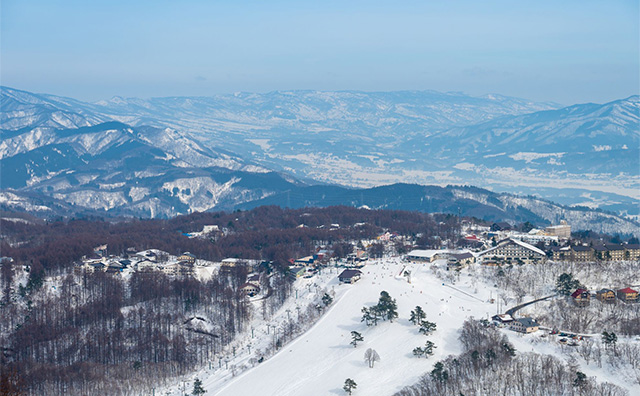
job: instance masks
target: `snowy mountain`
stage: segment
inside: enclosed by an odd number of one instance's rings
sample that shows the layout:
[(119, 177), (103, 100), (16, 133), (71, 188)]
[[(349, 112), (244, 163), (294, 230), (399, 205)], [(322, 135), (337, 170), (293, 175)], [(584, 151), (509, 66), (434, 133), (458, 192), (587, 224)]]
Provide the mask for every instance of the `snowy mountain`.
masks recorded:
[[(432, 91), (358, 92), (281, 91), (262, 94), (242, 93), (207, 97), (119, 98), (93, 103), (2, 87), (0, 91), (2, 105), (0, 159), (12, 167), (3, 173), (3, 187), (45, 192), (51, 197), (67, 197), (75, 203), (108, 210), (133, 205), (126, 200), (147, 199), (133, 210), (167, 214), (231, 206), (287, 190), (269, 189), (215, 204), (203, 202), (192, 196), (172, 197), (176, 202), (156, 211), (148, 201), (155, 191), (180, 190), (193, 191), (198, 180), (209, 185), (203, 193), (215, 196), (230, 181), (229, 172), (243, 172), (256, 177), (270, 169), (290, 174), (301, 180), (364, 188), (399, 183), (446, 185), (475, 185), (521, 195), (534, 195), (568, 205), (579, 205), (612, 210), (630, 216), (640, 216), (640, 182), (638, 178), (640, 137), (639, 97), (635, 96), (602, 105), (588, 104), (564, 107), (551, 103), (539, 103), (497, 95), (474, 97), (458, 93), (440, 93)], [(134, 190), (104, 195), (125, 186), (105, 190), (103, 186), (135, 180), (93, 182), (97, 175), (82, 172), (80, 184), (90, 179), (102, 198), (92, 201), (71, 189), (61, 189), (68, 170), (92, 168), (87, 158), (105, 160), (116, 146), (133, 153), (137, 144), (160, 151), (146, 153), (149, 167), (159, 161), (173, 170), (137, 169), (134, 177), (171, 174), (170, 180), (157, 181), (152, 187), (129, 186)], [(206, 167), (223, 171), (228, 176), (199, 179)], [(176, 175), (188, 169), (186, 181)]]
[(5, 87), (0, 87), (0, 128), (4, 131), (17, 131), (29, 129), (51, 129), (74, 128), (94, 125), (111, 119), (92, 113), (83, 112), (83, 103), (72, 99), (43, 95), (38, 95)]
[[(345, 164), (353, 159), (367, 162), (381, 150), (400, 145), (412, 136), (425, 136), (456, 126), (467, 126), (501, 117), (559, 108), (554, 103), (540, 103), (497, 95), (473, 97), (458, 93), (441, 93), (433, 91), (361, 92), (278, 91), (264, 94), (244, 93), (206, 97), (173, 97), (144, 99), (115, 97), (110, 100), (93, 103), (86, 103), (67, 98), (31, 93), (3, 87), (1, 91), (3, 101), (11, 104), (10, 110), (2, 120), (1, 127), (6, 130), (25, 128), (86, 126), (109, 120), (118, 121), (134, 126), (144, 125), (181, 130), (200, 139), (211, 147), (223, 147), (244, 157), (251, 157), (269, 167), (289, 170), (302, 177), (316, 177), (313, 171), (316, 163), (325, 167), (314, 158), (319, 155), (328, 159), (334, 157), (346, 160)], [(74, 119), (76, 124), (56, 122), (62, 115)]]
[(4, 110), (1, 125), (4, 130), (52, 128), (93, 125), (111, 120), (134, 126), (150, 126), (180, 130), (216, 150), (222, 147), (267, 168), (291, 173), (299, 178), (357, 187), (369, 187), (400, 182), (424, 184), (472, 184), (518, 194), (538, 194), (544, 198), (614, 210), (633, 215), (640, 215), (638, 170), (640, 117), (637, 95), (605, 104), (583, 104), (565, 107), (552, 103), (540, 103), (498, 95), (475, 97), (458, 93), (441, 93), (433, 91), (363, 92), (278, 91), (263, 94), (240, 93), (207, 97), (117, 98), (90, 103), (49, 95), (35, 94), (4, 87), (1, 91)]
[(587, 104), (517, 116), (511, 116), (468, 127), (454, 128), (431, 137), (426, 153), (454, 161), (463, 158), (477, 166), (493, 167), (500, 166), (512, 166), (517, 169), (531, 168), (553, 172), (560, 170), (576, 174), (600, 173), (614, 175), (622, 172), (636, 177), (640, 162), (640, 97), (633, 96), (626, 99), (614, 101), (603, 105)]
[[(193, 211), (230, 208), (239, 203), (260, 198), (295, 185), (283, 176), (246, 162), (237, 157), (222, 151), (214, 151), (175, 130), (146, 127), (133, 128), (119, 122), (109, 122), (93, 126), (70, 129), (53, 129), (49, 126), (4, 133), (0, 148), (2, 187), (5, 192), (1, 203), (10, 208), (41, 208), (40, 212), (47, 213), (46, 207), (54, 214), (73, 212), (73, 206), (80, 213), (97, 210), (117, 215), (128, 215), (148, 217), (166, 217)], [(72, 206), (66, 208), (61, 202)]]
[(625, 99), (614, 101), (603, 105), (591, 104), (576, 105), (555, 110), (542, 111), (518, 116), (510, 116), (469, 127), (456, 128), (442, 133), (442, 137), (455, 138), (465, 146), (471, 146), (474, 151), (482, 151), (490, 154), (502, 152), (506, 149), (525, 151), (530, 151), (532, 147), (541, 152), (557, 152), (559, 147), (565, 146), (573, 152), (596, 152), (612, 150), (635, 149), (640, 138), (640, 132), (637, 128), (640, 108), (640, 96), (632, 96)]

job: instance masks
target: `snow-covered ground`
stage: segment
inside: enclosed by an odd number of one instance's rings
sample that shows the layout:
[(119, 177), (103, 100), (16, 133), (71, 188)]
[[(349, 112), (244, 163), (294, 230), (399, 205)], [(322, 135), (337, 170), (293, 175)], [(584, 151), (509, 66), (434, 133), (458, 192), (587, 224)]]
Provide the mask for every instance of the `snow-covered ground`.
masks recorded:
[[(407, 263), (396, 257), (371, 261), (362, 270), (364, 274), (361, 280), (353, 285), (338, 284), (336, 269), (324, 270), (323, 274), (310, 279), (299, 279), (295, 285), (299, 292), (298, 300), (293, 295), (268, 323), (277, 325), (296, 313), (295, 306), (302, 306), (322, 294), (322, 289), (335, 293), (334, 301), (325, 314), (307, 331), (261, 363), (249, 362), (250, 358), (258, 358), (255, 350), (265, 351), (265, 346), (273, 341), (273, 327), (267, 335), (267, 325), (259, 311), (260, 302), (254, 302), (256, 312), (253, 324), (253, 338), (250, 329), (237, 340), (235, 359), (228, 350), (221, 360), (217, 357), (212, 366), (190, 376), (185, 383), (176, 384), (160, 394), (179, 395), (183, 385), (188, 392), (195, 378), (201, 379), (208, 395), (344, 395), (343, 385), (346, 378), (352, 378), (357, 384), (356, 395), (391, 395), (405, 386), (414, 384), (420, 376), (431, 370), (435, 362), (451, 354), (459, 354), (462, 350), (458, 338), (461, 325), (467, 317), (486, 318), (496, 313), (496, 305), (489, 302), (490, 297), (497, 297), (497, 288), (479, 283), (465, 269), (454, 286), (436, 276), (431, 264)], [(521, 335), (505, 329), (518, 351), (552, 354), (576, 364), (589, 376), (596, 376), (599, 381), (609, 381), (629, 389), (631, 394), (640, 394), (640, 387), (623, 378), (617, 378), (613, 371), (568, 358), (566, 347), (553, 342), (543, 342), (539, 334)], [(361, 320), (361, 307), (375, 305), (383, 289), (397, 300), (399, 318), (392, 323), (381, 321), (377, 326), (367, 327)], [(417, 327), (408, 321), (410, 313), (419, 304), (427, 314), (427, 320), (437, 323), (437, 329), (430, 337), (420, 334)], [(436, 344), (435, 354), (427, 359), (413, 356), (412, 351), (415, 347), (423, 346), (428, 339)], [(376, 350), (382, 359), (370, 369), (363, 359), (367, 347)], [(355, 348), (350, 344), (353, 329), (364, 335), (364, 341)], [(412, 273), (411, 284), (401, 274), (405, 266)], [(442, 275), (445, 261), (436, 261)], [(246, 346), (252, 344), (251, 354)]]
[[(230, 360), (227, 370), (223, 359), (221, 370), (218, 363), (190, 377), (202, 379), (209, 395), (243, 395), (255, 392), (265, 395), (311, 395), (344, 394), (342, 387), (347, 377), (357, 381), (359, 394), (389, 395), (415, 382), (440, 358), (461, 352), (457, 330), (468, 316), (485, 317), (494, 313), (495, 307), (487, 302), (491, 291), (483, 290), (474, 296), (470, 285), (455, 287), (467, 291), (469, 295), (443, 285), (443, 281), (434, 276), (429, 264), (408, 264), (396, 258), (370, 262), (363, 269), (363, 278), (354, 285), (339, 285), (337, 279), (337, 271), (333, 269), (314, 279), (298, 281), (296, 286), (303, 292), (308, 290), (301, 282), (312, 282), (336, 293), (334, 302), (314, 326), (295, 340), (282, 348), (277, 354), (239, 375), (237, 367), (250, 359), (246, 349), (239, 345), (235, 350), (245, 352), (242, 357)], [(397, 300), (399, 317), (394, 323), (380, 322), (378, 326), (368, 327), (361, 321), (361, 307), (375, 305), (383, 289)], [(418, 328), (408, 321), (410, 311), (420, 304), (427, 313), (427, 319), (437, 323), (438, 329), (429, 337), (419, 334)], [(428, 338), (436, 344), (435, 355), (427, 359), (414, 357), (411, 350), (423, 345)], [(371, 370), (363, 360), (366, 348), (374, 348), (382, 359)], [(292, 315), (300, 301), (292, 298), (271, 322), (286, 318), (286, 309)], [(254, 352), (261, 338), (270, 341), (274, 333), (267, 335), (264, 323), (258, 331), (254, 324)], [(365, 340), (356, 348), (349, 344), (352, 329), (363, 334)], [(399, 275), (405, 266), (413, 273), (411, 283)], [(168, 394), (178, 394), (180, 386), (174, 386)], [(236, 367), (236, 376), (231, 375), (232, 365)]]

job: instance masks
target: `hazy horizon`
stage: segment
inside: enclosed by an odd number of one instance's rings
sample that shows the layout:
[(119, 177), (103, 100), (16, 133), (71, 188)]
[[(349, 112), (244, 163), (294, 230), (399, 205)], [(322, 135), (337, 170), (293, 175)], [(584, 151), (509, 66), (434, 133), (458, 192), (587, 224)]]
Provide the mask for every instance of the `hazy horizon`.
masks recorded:
[(122, 1), (84, 3), (76, 1), (60, 2), (7, 0), (2, 2), (1, 39), (1, 84), (18, 89), (93, 101), (115, 97), (207, 96), (237, 92), (267, 92), (279, 90), (366, 91), (434, 90), (441, 92), (462, 92), (474, 96), (494, 93), (537, 101), (551, 101), (566, 105), (589, 102), (603, 103), (640, 93), (638, 7), (637, 1), (597, 2), (572, 1), (564, 2), (541, 1), (534, 4), (513, 4), (507, 1), (439, 3), (374, 1), (303, 3), (290, 1), (233, 3), (194, 1), (180, 3), (140, 1), (132, 4)]

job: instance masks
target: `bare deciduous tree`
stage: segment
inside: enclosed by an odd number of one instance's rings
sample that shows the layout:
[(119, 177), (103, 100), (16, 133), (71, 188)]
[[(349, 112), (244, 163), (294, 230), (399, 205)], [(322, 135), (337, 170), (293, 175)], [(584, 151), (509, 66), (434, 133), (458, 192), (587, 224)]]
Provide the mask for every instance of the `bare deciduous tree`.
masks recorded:
[(364, 355), (364, 359), (367, 364), (368, 364), (370, 368), (373, 368), (376, 361), (380, 361), (380, 357), (378, 353), (374, 350), (370, 348), (368, 348), (365, 353)]

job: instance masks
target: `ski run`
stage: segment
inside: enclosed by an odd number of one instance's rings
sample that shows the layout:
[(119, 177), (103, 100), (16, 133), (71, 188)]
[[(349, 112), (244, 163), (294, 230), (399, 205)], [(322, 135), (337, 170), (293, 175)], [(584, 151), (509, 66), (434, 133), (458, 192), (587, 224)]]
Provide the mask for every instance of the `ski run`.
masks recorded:
[[(405, 387), (416, 383), (420, 377), (432, 369), (435, 363), (449, 355), (457, 355), (463, 351), (458, 336), (463, 323), (467, 318), (487, 319), (496, 314), (496, 304), (489, 301), (499, 293), (497, 287), (481, 283), (464, 269), (454, 287), (441, 274), (446, 273), (446, 259), (431, 263), (412, 263), (395, 256), (378, 260), (369, 260), (362, 269), (362, 278), (354, 284), (340, 284), (337, 276), (344, 268), (326, 268), (312, 278), (298, 278), (294, 285), (296, 291), (274, 316), (265, 320), (262, 314), (260, 297), (253, 299), (254, 319), (242, 335), (206, 367), (168, 388), (156, 390), (159, 395), (176, 396), (191, 392), (195, 378), (201, 379), (208, 395), (230, 396), (243, 395), (346, 395), (343, 386), (346, 379), (351, 378), (358, 384), (354, 395), (391, 395)], [(580, 358), (567, 353), (567, 347), (554, 342), (543, 342), (549, 332), (544, 330), (529, 334), (520, 334), (505, 328), (501, 332), (507, 335), (519, 353), (530, 352), (552, 355), (579, 365), (580, 370), (599, 381), (608, 381), (625, 388), (632, 394), (640, 394), (640, 385), (632, 379), (621, 376), (608, 365), (599, 368), (592, 362), (589, 366)], [(296, 322), (298, 312), (311, 304), (322, 305), (321, 297), (327, 292), (334, 300), (314, 324), (299, 324), (309, 328), (287, 344), (281, 345), (271, 356), (266, 351), (273, 347), (289, 321)], [(381, 291), (387, 291), (397, 302), (399, 317), (391, 323), (387, 320), (369, 327), (361, 320), (363, 307), (377, 304)], [(436, 331), (427, 336), (418, 332), (419, 327), (409, 321), (410, 311), (420, 305), (426, 313), (426, 320), (437, 323)], [(427, 359), (413, 356), (412, 349), (424, 346), (428, 339), (435, 344), (434, 354)], [(368, 347), (378, 352), (380, 359), (371, 369), (363, 358)], [(365, 339), (355, 347), (350, 344), (352, 331), (360, 332)]]

